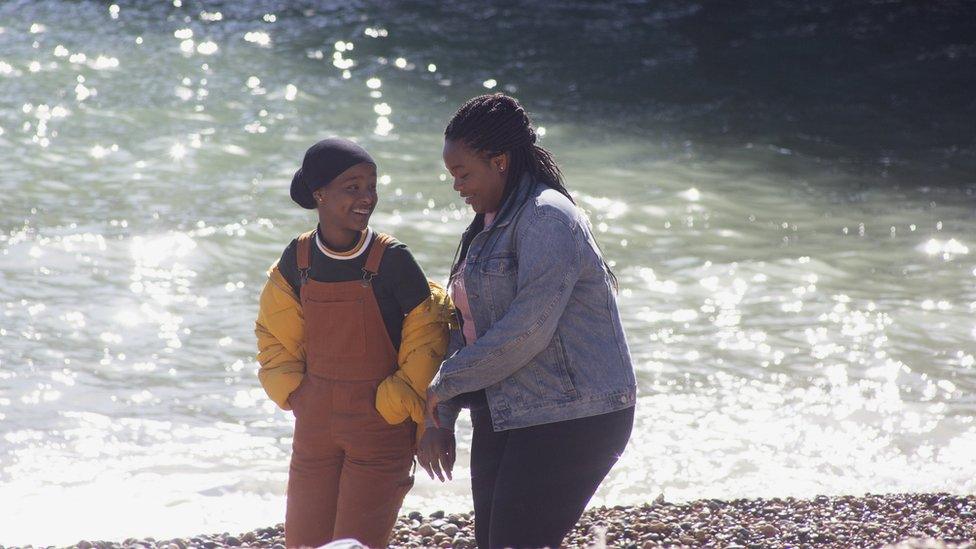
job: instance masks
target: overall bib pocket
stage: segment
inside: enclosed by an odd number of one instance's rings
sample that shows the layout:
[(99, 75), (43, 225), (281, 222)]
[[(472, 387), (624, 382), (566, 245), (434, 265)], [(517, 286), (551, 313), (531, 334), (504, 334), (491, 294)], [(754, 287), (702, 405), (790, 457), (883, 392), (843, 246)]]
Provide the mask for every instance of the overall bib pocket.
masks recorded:
[[(305, 302), (307, 316), (314, 316), (316, 322), (306, 324), (306, 346), (309, 355), (329, 359), (340, 359), (345, 360), (361, 358), (366, 354), (366, 334), (364, 304), (361, 299), (346, 301), (319, 301), (310, 299)], [(318, 360), (309, 360), (310, 366), (317, 364)], [(328, 372), (315, 372), (320, 374), (328, 376)]]

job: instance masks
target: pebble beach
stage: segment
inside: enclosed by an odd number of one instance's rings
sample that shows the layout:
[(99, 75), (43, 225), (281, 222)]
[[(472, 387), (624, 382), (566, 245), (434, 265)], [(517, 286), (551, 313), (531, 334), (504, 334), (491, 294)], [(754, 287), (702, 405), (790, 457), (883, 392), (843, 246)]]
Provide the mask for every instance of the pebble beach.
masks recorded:
[[(926, 493), (827, 497), (718, 500), (705, 499), (682, 503), (667, 502), (662, 497), (640, 506), (616, 506), (589, 509), (564, 541), (564, 548), (619, 547), (645, 549), (656, 547), (698, 547), (740, 549), (793, 547), (806, 548), (892, 547), (902, 549), (953, 548), (976, 548), (976, 495), (961, 496), (944, 493)], [(429, 513), (409, 512), (398, 519), (390, 547), (431, 547), (469, 549), (475, 547), (472, 513)], [(81, 549), (175, 549), (235, 547), (262, 547), (285, 549), (283, 524), (278, 524), (236, 534), (224, 533), (172, 539), (134, 538), (117, 541), (82, 540), (70, 547)]]

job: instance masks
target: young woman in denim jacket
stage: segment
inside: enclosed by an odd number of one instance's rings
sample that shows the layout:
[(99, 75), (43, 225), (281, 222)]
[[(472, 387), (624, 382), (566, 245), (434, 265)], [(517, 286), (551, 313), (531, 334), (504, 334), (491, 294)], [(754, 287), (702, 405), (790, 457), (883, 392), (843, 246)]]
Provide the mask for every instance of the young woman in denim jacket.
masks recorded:
[(477, 544), (482, 548), (509, 547), (558, 547), (584, 511), (585, 506), (624, 449), (632, 429), (636, 396), (635, 378), (615, 299), (615, 280), (592, 235), (587, 220), (575, 204), (550, 153), (536, 144), (536, 134), (523, 107), (512, 97), (498, 94), (479, 96), (462, 105), (445, 129), (444, 161), (453, 178), (454, 188), (477, 215), (462, 236), (452, 273), (451, 289), (462, 327), (452, 331), (448, 352), (427, 392), (428, 427), (418, 450), (419, 461), (432, 477), (451, 477), (455, 448), (453, 425), (461, 406), (470, 408), (473, 427), (471, 470)]

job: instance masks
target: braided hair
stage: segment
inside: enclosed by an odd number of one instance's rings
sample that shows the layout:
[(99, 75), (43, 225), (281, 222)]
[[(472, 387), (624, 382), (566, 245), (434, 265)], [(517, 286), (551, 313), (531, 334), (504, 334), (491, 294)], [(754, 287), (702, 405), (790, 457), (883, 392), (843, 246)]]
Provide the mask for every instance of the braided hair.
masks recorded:
[(538, 180), (559, 192), (575, 203), (564, 185), (562, 175), (550, 152), (536, 144), (537, 134), (525, 110), (516, 99), (500, 93), (477, 96), (460, 107), (450, 121), (445, 131), (445, 139), (462, 142), (475, 151), (485, 153), (490, 157), (509, 152), (509, 169), (503, 201), (526, 172)]
[[(449, 122), (445, 130), (445, 140), (463, 143), (475, 151), (493, 157), (505, 153), (509, 154), (509, 167), (501, 202), (503, 205), (526, 172), (534, 179), (557, 191), (576, 204), (565, 185), (561, 171), (549, 151), (536, 144), (537, 135), (528, 114), (517, 99), (500, 93), (494, 93), (472, 98), (459, 108)], [(459, 246), (451, 272), (452, 279), (456, 274), (461, 260), (465, 256), (471, 240), (484, 226), (483, 215), (478, 215)], [(604, 267), (616, 289), (617, 279), (604, 259)]]

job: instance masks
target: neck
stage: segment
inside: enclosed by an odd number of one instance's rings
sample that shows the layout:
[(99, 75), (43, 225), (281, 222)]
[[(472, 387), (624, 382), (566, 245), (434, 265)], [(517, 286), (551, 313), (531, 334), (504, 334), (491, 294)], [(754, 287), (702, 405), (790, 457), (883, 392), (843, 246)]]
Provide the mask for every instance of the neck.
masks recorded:
[(326, 246), (330, 249), (339, 252), (347, 251), (355, 246), (359, 241), (363, 235), (363, 231), (354, 230), (331, 226), (320, 218), (319, 229), (320, 236)]

